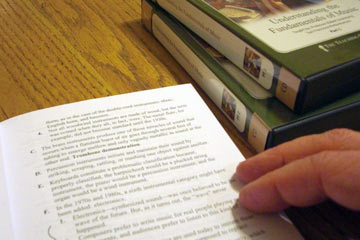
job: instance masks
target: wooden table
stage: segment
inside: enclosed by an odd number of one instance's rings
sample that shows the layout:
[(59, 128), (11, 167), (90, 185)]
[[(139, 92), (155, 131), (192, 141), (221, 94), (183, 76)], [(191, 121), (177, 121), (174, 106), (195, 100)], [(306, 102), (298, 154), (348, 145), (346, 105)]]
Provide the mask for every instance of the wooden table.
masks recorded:
[[(231, 124), (197, 86), (191, 78), (171, 56), (145, 29), (141, 23), (141, 0), (0, 0), (0, 121), (30, 111), (72, 102), (111, 95), (192, 82), (246, 158), (253, 155), (253, 151)], [(338, 239), (340, 235), (328, 225), (319, 222), (318, 213), (312, 209), (291, 209), (290, 215), (297, 220), (296, 224), (301, 227), (303, 231), (313, 232), (311, 239), (326, 239), (325, 231)], [(324, 227), (324, 231), (316, 232), (319, 224)]]
[(75, 0), (33, 0), (29, 1), (11, 0), (0, 0), (0, 121), (26, 112), (62, 104), (93, 98), (186, 83), (193, 83), (246, 158), (253, 154), (252, 150), (231, 124), (197, 86), (191, 78), (161, 45), (145, 29), (141, 23), (141, 0), (135, 0)]

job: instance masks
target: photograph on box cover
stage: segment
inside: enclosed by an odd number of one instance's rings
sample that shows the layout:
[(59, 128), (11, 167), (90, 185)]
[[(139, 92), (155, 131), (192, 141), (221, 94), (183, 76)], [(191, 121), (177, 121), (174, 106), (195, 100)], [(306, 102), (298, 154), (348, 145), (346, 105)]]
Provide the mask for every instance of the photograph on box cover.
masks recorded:
[(330, 0), (203, 0), (215, 8), (220, 12), (234, 21), (238, 23), (244, 23), (259, 19), (265, 16), (271, 15), (287, 11), (291, 11), (293, 9), (304, 7), (315, 4), (332, 1)]

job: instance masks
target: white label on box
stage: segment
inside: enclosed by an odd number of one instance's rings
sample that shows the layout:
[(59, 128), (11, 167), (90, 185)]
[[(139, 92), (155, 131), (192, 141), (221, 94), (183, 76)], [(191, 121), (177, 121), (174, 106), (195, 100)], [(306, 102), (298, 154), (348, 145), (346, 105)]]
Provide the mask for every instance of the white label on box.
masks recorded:
[[(358, 31), (360, 28), (360, 0), (332, 0), (325, 3), (310, 4), (306, 7), (291, 9), (282, 13), (275, 14), (256, 20), (246, 23), (239, 23), (244, 28), (274, 50), (282, 53), (286, 53), (339, 37)], [(360, 38), (360, 33), (345, 41), (346, 42)], [(328, 46), (319, 45), (319, 47), (325, 51), (328, 50)]]

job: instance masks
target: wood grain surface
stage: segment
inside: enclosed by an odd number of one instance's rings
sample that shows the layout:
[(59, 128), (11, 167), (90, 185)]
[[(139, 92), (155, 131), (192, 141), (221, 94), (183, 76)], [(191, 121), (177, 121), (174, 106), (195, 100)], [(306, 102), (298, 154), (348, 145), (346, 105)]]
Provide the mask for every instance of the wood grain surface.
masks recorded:
[(26, 112), (62, 104), (88, 99), (192, 82), (241, 151), (247, 157), (253, 155), (253, 150), (236, 131), (231, 124), (197, 86), (190, 77), (162, 46), (145, 29), (141, 23), (141, 0), (0, 0), (0, 121)]

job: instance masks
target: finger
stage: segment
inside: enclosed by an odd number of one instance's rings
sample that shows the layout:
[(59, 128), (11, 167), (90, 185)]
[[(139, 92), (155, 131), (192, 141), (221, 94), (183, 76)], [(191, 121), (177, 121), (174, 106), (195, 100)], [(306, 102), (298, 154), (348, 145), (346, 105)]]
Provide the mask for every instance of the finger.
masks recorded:
[(360, 167), (360, 151), (330, 151), (313, 155), (291, 163), (279, 169), (274, 170), (244, 187), (240, 193), (239, 202), (245, 207), (256, 212), (266, 212), (279, 211), (290, 205), (297, 206), (309, 206), (320, 202), (327, 198), (329, 198), (342, 205), (351, 209), (360, 210), (360, 183), (359, 179)]
[(360, 150), (360, 132), (344, 129), (336, 129), (320, 134), (310, 135), (298, 138), (268, 150), (240, 163), (236, 171), (236, 175), (241, 181), (246, 183), (254, 180), (268, 172), (283, 166), (292, 161), (324, 151), (331, 150)]

